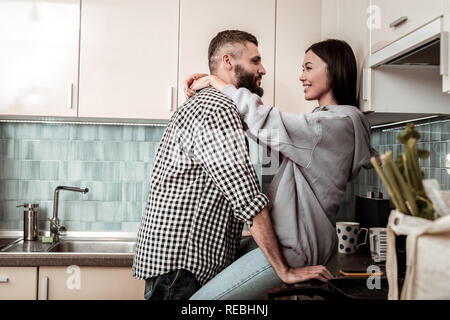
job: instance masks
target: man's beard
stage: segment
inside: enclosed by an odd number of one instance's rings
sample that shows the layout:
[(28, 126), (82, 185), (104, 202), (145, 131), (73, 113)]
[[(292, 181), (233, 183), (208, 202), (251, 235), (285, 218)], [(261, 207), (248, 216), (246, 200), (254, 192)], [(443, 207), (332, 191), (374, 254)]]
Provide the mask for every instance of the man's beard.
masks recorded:
[(261, 97), (262, 97), (264, 93), (264, 89), (263, 88), (258, 86), (257, 84), (257, 80), (262, 78), (262, 75), (260, 75), (256, 76), (248, 72), (240, 65), (236, 65), (235, 68), (235, 73), (237, 81), (237, 86), (238, 88), (242, 87), (247, 88), (247, 89)]

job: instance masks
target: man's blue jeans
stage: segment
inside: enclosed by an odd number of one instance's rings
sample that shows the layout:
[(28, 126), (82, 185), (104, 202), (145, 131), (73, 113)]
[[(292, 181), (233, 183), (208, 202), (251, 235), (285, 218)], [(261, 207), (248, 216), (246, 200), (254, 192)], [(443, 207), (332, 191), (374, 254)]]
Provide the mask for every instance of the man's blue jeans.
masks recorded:
[(145, 280), (145, 291), (144, 296), (146, 300), (188, 300), (200, 287), (200, 285), (196, 278), (190, 271), (183, 269), (178, 269), (165, 274), (150, 278)]
[(251, 237), (242, 241), (237, 254), (237, 260), (208, 282), (201, 288), (193, 274), (186, 270), (181, 269), (181, 273), (176, 277), (178, 270), (173, 271), (163, 275), (146, 280), (145, 298), (149, 300), (178, 299), (205, 300), (255, 300), (260, 299), (271, 290), (280, 287), (283, 283), (274, 270), (262, 251), (258, 247), (255, 241)]

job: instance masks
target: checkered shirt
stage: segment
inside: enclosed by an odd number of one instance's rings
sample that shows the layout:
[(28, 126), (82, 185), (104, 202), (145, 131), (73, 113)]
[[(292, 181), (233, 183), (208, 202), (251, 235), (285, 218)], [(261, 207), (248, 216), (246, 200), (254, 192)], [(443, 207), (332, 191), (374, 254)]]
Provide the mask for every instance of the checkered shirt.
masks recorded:
[(267, 197), (261, 193), (255, 172), (250, 160), (242, 123), (237, 108), (231, 100), (212, 87), (208, 87), (199, 92), (176, 111), (165, 131), (158, 150), (152, 175), (148, 199), (138, 234), (136, 249), (132, 271), (134, 278), (145, 279), (183, 268), (193, 272), (201, 286), (234, 261), (241, 237), (244, 221), (250, 225), (252, 220), (268, 203)]

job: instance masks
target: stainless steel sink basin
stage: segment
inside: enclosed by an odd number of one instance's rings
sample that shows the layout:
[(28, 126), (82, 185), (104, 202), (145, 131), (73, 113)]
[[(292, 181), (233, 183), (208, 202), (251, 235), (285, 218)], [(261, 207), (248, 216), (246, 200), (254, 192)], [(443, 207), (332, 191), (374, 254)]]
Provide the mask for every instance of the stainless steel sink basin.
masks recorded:
[(16, 240), (17, 239), (10, 239), (0, 238), (0, 249), (7, 246)]
[(62, 241), (55, 244), (51, 246), (48, 250), (48, 252), (69, 253), (122, 253), (131, 254), (135, 252), (135, 247), (136, 243), (131, 241), (117, 241), (95, 240), (90, 241), (86, 240), (73, 240), (71, 241)]
[(21, 238), (17, 239), (18, 238), (0, 238), (0, 251), (3, 251), (12, 246), (21, 240)]

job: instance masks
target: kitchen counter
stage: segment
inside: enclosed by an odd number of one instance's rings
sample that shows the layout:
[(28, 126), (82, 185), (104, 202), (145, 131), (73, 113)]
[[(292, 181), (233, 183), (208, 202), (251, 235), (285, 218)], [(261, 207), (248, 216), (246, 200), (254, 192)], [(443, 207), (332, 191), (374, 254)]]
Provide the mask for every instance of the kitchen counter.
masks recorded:
[[(41, 234), (38, 241), (21, 241), (9, 248), (5, 247), (16, 240), (22, 240), (23, 233), (19, 232), (0, 232), (0, 266), (66, 266), (70, 265), (87, 266), (131, 267), (133, 263), (134, 253), (102, 253), (92, 252), (88, 253), (70, 252), (46, 252), (53, 244), (43, 244), (41, 239), (43, 235), (49, 234)], [(114, 233), (96, 232), (68, 232), (68, 237), (62, 238), (61, 241), (76, 240), (96, 240), (103, 241), (108, 240), (131, 241), (136, 242), (136, 234), (118, 232)], [(245, 238), (251, 235), (249, 231), (244, 231), (242, 237)], [(1, 252), (2, 248), (7, 250), (7, 252)]]
[[(6, 237), (0, 238), (0, 266), (66, 266), (70, 265), (85, 266), (98, 266), (121, 267), (131, 267), (133, 262), (134, 253), (105, 253), (91, 252), (87, 253), (83, 252), (47, 252), (53, 244), (42, 243), (42, 236), (36, 241), (23, 241), (23, 238), (13, 237)], [(104, 234), (93, 238), (97, 240), (118, 240), (118, 238), (105, 237)], [(68, 238), (72, 240), (81, 240), (94, 239), (83, 234), (84, 237)], [(129, 235), (125, 238), (119, 238), (120, 240), (135, 241), (137, 238), (130, 238)], [(11, 246), (11, 243), (18, 240), (19, 241)], [(67, 238), (62, 241), (68, 241)]]
[[(336, 300), (346, 299), (353, 300), (386, 300), (388, 295), (388, 284), (385, 274), (380, 279), (380, 288), (369, 289), (367, 286), (367, 277), (355, 278), (343, 276), (339, 270), (352, 270), (359, 273), (367, 273), (369, 267), (375, 267), (379, 268), (381, 272), (385, 273), (385, 262), (379, 263), (375, 263), (370, 256), (370, 253), (362, 252), (352, 254), (336, 253), (326, 266), (329, 271), (335, 278), (326, 283), (314, 279), (305, 282), (292, 285), (284, 285), (280, 288), (270, 291), (268, 294), (269, 299), (276, 299), (291, 296), (308, 296), (311, 298), (315, 296), (319, 296), (325, 299)], [(398, 281), (401, 288), (403, 277)]]
[(130, 267), (132, 266), (134, 254), (114, 254), (92, 253), (87, 254), (71, 253), (20, 253), (0, 252), (0, 266), (67, 266), (71, 265), (84, 266), (99, 266), (122, 267)]

